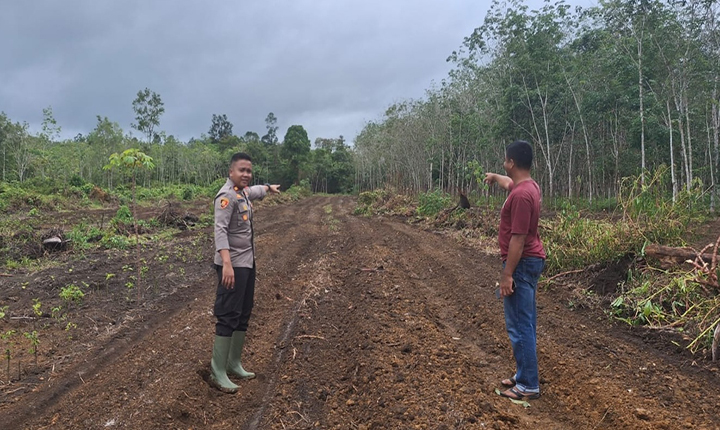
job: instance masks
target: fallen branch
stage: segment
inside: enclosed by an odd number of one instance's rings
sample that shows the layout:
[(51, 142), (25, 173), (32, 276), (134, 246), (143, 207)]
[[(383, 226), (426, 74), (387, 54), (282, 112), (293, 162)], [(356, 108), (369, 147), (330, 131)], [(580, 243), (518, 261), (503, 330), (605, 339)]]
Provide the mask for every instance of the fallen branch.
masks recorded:
[(714, 332), (714, 336), (712, 346), (712, 360), (713, 362), (717, 360), (717, 355), (718, 343), (720, 343), (720, 323), (718, 323)]
[(4, 394), (7, 395), (12, 394), (18, 391), (22, 390), (26, 390), (28, 388), (24, 386), (23, 386), (14, 390), (5, 392)]
[(604, 420), (610, 411), (610, 407), (608, 407), (605, 412), (603, 416), (600, 420), (595, 426), (593, 429), (593, 430), (597, 429)]
[(326, 340), (325, 338), (320, 336), (314, 335), (301, 335), (296, 337), (298, 339), (305, 338), (318, 339), (322, 340)]
[(686, 321), (681, 319), (673, 322), (669, 324), (660, 326), (644, 326), (645, 329), (652, 330), (663, 331), (674, 332), (676, 331), (678, 326), (682, 326)]
[(585, 271), (585, 269), (575, 269), (577, 270), (572, 270), (560, 273), (553, 276), (544, 280), (543, 282), (546, 283), (550, 282), (557, 278), (572, 274), (579, 273), (581, 273)]
[(13, 277), (13, 275), (12, 274), (0, 273), (0, 277)]
[(700, 257), (703, 261), (707, 261), (709, 262), (713, 260), (713, 253), (706, 253), (704, 252), (708, 247), (699, 252), (692, 248), (688, 247), (672, 247), (655, 244), (648, 244), (645, 248), (645, 255), (659, 259), (670, 258), (680, 263), (684, 262), (688, 260), (695, 261)]
[[(720, 245), (720, 236), (714, 244), (709, 244), (699, 251), (688, 247), (681, 248), (671, 247), (654, 244), (649, 244), (645, 249), (645, 255), (653, 257), (662, 260), (674, 260), (676, 264), (686, 263), (691, 265), (695, 269), (697, 276), (692, 280), (701, 286), (707, 295), (711, 292), (704, 287), (710, 287), (716, 290), (720, 289), (717, 276), (718, 252)], [(708, 280), (702, 279), (702, 275), (706, 276)], [(705, 252), (711, 248), (713, 252)]]

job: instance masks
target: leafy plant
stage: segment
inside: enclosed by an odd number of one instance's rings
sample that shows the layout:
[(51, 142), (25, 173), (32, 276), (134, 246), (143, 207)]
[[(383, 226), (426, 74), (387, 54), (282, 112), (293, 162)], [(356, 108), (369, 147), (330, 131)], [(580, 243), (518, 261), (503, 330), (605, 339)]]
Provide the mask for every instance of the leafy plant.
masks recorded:
[[(70, 321), (66, 324), (65, 331), (67, 332), (71, 332), (70, 331), (75, 329), (78, 327), (76, 323)], [(72, 334), (70, 334), (68, 333), (68, 340), (72, 340)]]
[(40, 343), (38, 332), (35, 329), (31, 332), (25, 332), (24, 335), (30, 342), (31, 347), (28, 353), (34, 354), (36, 368), (38, 364), (38, 351)]
[(484, 190), (488, 190), (488, 185), (484, 183), (485, 175), (485, 171), (477, 160), (473, 160), (467, 163), (466, 172), (467, 170), (466, 179), (469, 180), (474, 180), (476, 184), (480, 189)]
[(5, 348), (4, 353), (7, 363), (7, 372), (8, 382), (10, 379), (10, 365), (12, 350), (12, 342), (11, 338), (15, 336), (16, 332), (15, 330), (9, 330), (1, 334), (0, 333), (0, 337), (5, 343)]
[(67, 235), (68, 238), (73, 248), (78, 250), (89, 249), (91, 241), (99, 241), (103, 236), (103, 232), (98, 228), (89, 226), (85, 223), (81, 223), (74, 226), (72, 230)]
[(62, 306), (56, 306), (51, 309), (51, 317), (57, 320), (60, 320), (62, 308)]
[(130, 247), (130, 243), (127, 237), (120, 235), (111, 234), (103, 237), (100, 242), (105, 248), (110, 249), (126, 249)]
[(127, 205), (121, 205), (118, 209), (115, 215), (111, 221), (117, 224), (122, 224), (131, 225), (134, 223), (135, 219), (130, 209)]
[(62, 288), (59, 294), (60, 298), (67, 303), (73, 303), (77, 304), (81, 303), (85, 295), (81, 289), (81, 288), (74, 284), (71, 284)]
[[(134, 223), (136, 258), (139, 262), (140, 256), (140, 250), (138, 237), (139, 233), (136, 212), (136, 180), (138, 172), (146, 170), (152, 170), (155, 166), (152, 158), (143, 152), (135, 148), (131, 148), (124, 151), (122, 154), (114, 153), (109, 157), (109, 163), (104, 168), (108, 170), (119, 169), (131, 175), (132, 179), (132, 216)], [(139, 120), (139, 129), (146, 130), (149, 136), (149, 141), (153, 128), (153, 121), (147, 122), (151, 125), (142, 125), (148, 120)], [(140, 283), (142, 279), (140, 271), (140, 265), (137, 263), (138, 271), (138, 277), (137, 282)], [(142, 289), (138, 287), (137, 291), (139, 300)], [(155, 101), (155, 93), (150, 100)], [(141, 94), (139, 93), (139, 100)]]
[(33, 304), (32, 306), (34, 314), (38, 317), (42, 316), (42, 312), (41, 308), (42, 304), (38, 298), (34, 298), (33, 300)]
[(452, 202), (451, 196), (439, 189), (418, 195), (419, 203), (417, 210), (417, 213), (422, 216), (434, 216), (447, 207), (449, 207)]

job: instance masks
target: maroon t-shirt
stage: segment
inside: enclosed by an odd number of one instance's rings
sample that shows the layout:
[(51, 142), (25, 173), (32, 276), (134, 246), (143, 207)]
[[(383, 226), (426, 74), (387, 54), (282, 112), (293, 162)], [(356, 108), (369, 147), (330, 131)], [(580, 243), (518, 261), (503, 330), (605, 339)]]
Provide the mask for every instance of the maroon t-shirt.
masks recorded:
[(513, 234), (527, 235), (522, 257), (537, 257), (545, 259), (546, 255), (541, 241), (538, 234), (538, 227), (541, 205), (541, 195), (539, 186), (533, 179), (522, 181), (517, 186), (511, 186), (511, 191), (502, 208), (501, 213), (499, 232), (499, 244), (503, 261), (507, 259), (510, 240)]

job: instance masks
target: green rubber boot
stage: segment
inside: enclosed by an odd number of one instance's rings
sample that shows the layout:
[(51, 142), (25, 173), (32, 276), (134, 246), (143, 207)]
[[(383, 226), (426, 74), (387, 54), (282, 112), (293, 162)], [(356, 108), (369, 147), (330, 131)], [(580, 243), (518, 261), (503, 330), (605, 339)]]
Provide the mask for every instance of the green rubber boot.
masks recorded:
[(230, 348), (232, 340), (232, 337), (218, 336), (216, 334), (213, 349), (213, 353), (211, 363), (210, 383), (219, 390), (226, 393), (236, 393), (239, 387), (232, 382), (227, 376), (228, 352)]
[(231, 339), (227, 372), (231, 375), (239, 377), (243, 379), (252, 379), (256, 377), (255, 373), (247, 372), (243, 367), (241, 363), (241, 357), (246, 335), (246, 331), (234, 331)]

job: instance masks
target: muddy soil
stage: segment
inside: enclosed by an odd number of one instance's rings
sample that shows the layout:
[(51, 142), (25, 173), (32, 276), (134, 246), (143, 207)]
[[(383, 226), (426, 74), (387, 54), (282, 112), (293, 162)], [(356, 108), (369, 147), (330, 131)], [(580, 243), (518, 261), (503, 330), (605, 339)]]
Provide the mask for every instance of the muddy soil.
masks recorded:
[[(0, 429), (176, 428), (181, 429), (637, 429), (720, 428), (717, 404), (720, 381), (717, 365), (694, 357), (654, 333), (630, 331), (613, 323), (601, 311), (566, 306), (574, 291), (563, 285), (550, 285), (539, 292), (538, 344), (542, 397), (526, 409), (494, 394), (500, 380), (513, 374), (513, 360), (504, 327), (502, 304), (493, 294), (500, 264), (496, 255), (460, 243), (448, 235), (423, 230), (396, 219), (351, 216), (355, 203), (351, 197), (313, 197), (291, 205), (259, 208), (256, 219), (258, 279), (254, 312), (243, 362), (259, 378), (241, 382), (240, 394), (224, 395), (206, 385), (213, 333), (214, 274), (210, 267), (213, 249), (211, 228), (189, 230), (145, 251), (143, 257), (153, 263), (148, 287), (140, 301), (127, 292), (124, 279), (103, 281), (107, 273), (122, 273), (122, 266), (134, 263), (133, 254), (98, 252), (80, 259), (74, 254), (43, 271), (0, 279), (0, 306), (21, 303), (28, 311), (11, 314), (22, 319), (0, 321), (2, 332), (12, 325), (24, 332), (43, 324), (37, 368), (31, 355), (18, 352), (22, 366), (19, 380), (13, 367), (0, 388)], [(61, 285), (84, 279), (91, 287), (82, 303), (68, 312), (68, 319), (78, 325), (68, 331), (51, 317), (33, 318), (32, 297), (51, 304)]]

